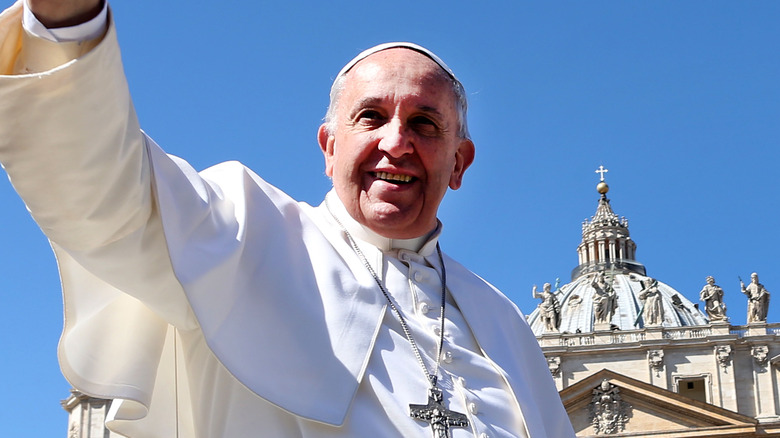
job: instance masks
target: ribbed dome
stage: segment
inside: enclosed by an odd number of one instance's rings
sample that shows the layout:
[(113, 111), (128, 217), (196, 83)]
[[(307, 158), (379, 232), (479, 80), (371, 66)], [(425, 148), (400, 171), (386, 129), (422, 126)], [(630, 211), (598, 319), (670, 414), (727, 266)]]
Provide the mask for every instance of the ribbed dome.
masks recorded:
[[(560, 304), (561, 314), (559, 332), (591, 332), (595, 330), (594, 297), (596, 289), (590, 285), (598, 274), (592, 273), (581, 276), (574, 281), (562, 287), (557, 295)], [(619, 273), (614, 275), (612, 286), (615, 293), (617, 306), (608, 324), (622, 330), (640, 329), (646, 327), (645, 319), (638, 317), (644, 303), (638, 298), (643, 288), (639, 280), (647, 277)], [(662, 327), (672, 327), (702, 325), (707, 324), (707, 319), (693, 303), (671, 287), (659, 281), (657, 287), (660, 292), (663, 314)], [(545, 330), (545, 326), (540, 317), (540, 312), (538, 308), (529, 315), (529, 322), (535, 334), (540, 336)]]
[[(635, 260), (636, 244), (629, 236), (628, 221), (615, 215), (606, 196), (609, 187), (602, 180), (598, 189), (600, 197), (595, 215), (582, 224), (582, 241), (578, 247), (579, 265), (572, 271), (572, 282), (553, 292), (555, 299), (546, 297), (544, 306), (548, 314), (554, 308), (559, 310), (557, 332), (566, 333), (588, 332), (615, 329), (626, 330), (639, 329), (651, 326), (676, 327), (708, 324), (708, 320), (698, 307), (670, 286), (646, 276), (645, 266)], [(528, 320), (534, 333), (538, 336), (546, 332), (556, 332), (548, 328), (550, 324), (539, 306), (529, 316)], [(647, 311), (643, 313), (643, 307), (647, 307)]]

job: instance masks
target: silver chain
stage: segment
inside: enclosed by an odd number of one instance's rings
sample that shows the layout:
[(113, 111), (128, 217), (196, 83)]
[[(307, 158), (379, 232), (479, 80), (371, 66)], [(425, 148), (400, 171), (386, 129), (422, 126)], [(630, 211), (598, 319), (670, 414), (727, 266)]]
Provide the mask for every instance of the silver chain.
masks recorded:
[(331, 210), (326, 196), (325, 203), (327, 208), (338, 225), (340, 226), (347, 237), (353, 249), (371, 275), (382, 292), (387, 301), (389, 306), (395, 314), (398, 319), (402, 329), (412, 348), (415, 355), (431, 386), (436, 387), (438, 376), (437, 378), (444, 342), (444, 336), (446, 296), (446, 271), (441, 250), (438, 241), (436, 244), (437, 253), (441, 267), (441, 304), (440, 319), (441, 323), (439, 336), (438, 349), (433, 373), (429, 373), (418, 347), (413, 337), (405, 319), (387, 291), (379, 277), (374, 270), (352, 236), (347, 230), (341, 222)]

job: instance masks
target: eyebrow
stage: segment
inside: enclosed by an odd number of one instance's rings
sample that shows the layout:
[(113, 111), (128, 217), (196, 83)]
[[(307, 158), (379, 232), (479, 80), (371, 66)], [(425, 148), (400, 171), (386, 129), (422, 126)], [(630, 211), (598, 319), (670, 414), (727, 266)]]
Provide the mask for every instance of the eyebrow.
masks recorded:
[(428, 106), (422, 106), (418, 108), (424, 112), (429, 113), (430, 113), (438, 117), (443, 119), (445, 117), (444, 116), (437, 108)]
[(382, 99), (377, 97), (366, 97), (357, 101), (352, 107), (349, 115), (351, 119), (355, 115), (357, 111), (363, 108), (375, 106), (379, 105), (382, 101)]

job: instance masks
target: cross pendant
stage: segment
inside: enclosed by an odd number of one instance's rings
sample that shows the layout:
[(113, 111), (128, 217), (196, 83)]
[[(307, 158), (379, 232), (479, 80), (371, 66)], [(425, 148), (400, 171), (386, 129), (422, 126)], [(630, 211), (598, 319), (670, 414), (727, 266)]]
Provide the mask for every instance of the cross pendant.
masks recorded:
[(469, 427), (469, 422), (466, 415), (448, 410), (443, 405), (443, 397), (441, 389), (434, 386), (429, 389), (428, 394), (428, 403), (425, 405), (410, 404), (410, 417), (429, 423), (432, 429), (433, 438), (450, 438), (449, 428), (454, 427)]

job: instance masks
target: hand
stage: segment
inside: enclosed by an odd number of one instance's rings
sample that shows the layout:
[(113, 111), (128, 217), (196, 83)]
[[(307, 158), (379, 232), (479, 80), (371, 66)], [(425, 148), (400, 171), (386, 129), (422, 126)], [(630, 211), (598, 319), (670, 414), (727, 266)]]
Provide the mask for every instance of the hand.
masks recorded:
[(28, 0), (30, 9), (39, 21), (48, 28), (53, 28), (73, 26), (86, 22), (98, 15), (102, 9), (103, 5), (103, 0)]

